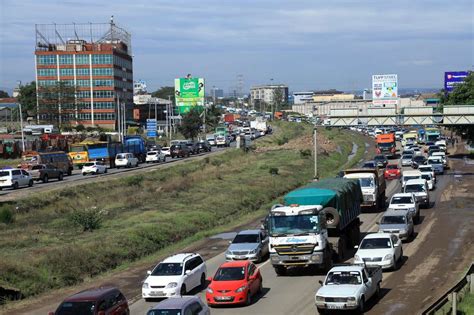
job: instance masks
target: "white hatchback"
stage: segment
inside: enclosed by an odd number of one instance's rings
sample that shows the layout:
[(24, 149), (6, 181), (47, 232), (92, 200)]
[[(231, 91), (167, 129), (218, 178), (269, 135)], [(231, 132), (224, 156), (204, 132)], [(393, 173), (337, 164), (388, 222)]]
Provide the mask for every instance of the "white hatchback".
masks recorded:
[(33, 180), (31, 175), (27, 171), (18, 169), (5, 169), (0, 171), (0, 190), (4, 188), (11, 188), (16, 189), (22, 186), (29, 186), (29, 187), (33, 186)]
[(131, 153), (120, 153), (116, 155), (115, 161), (115, 165), (117, 168), (124, 167), (137, 167), (139, 163), (139, 160)]
[(164, 153), (160, 150), (155, 150), (151, 151), (148, 151), (146, 157), (146, 163), (157, 162), (164, 162), (166, 161), (166, 157)]
[(83, 176), (84, 176), (88, 174), (100, 174), (107, 173), (107, 167), (103, 162), (99, 161), (95, 161), (91, 162), (88, 162), (83, 165), (81, 172)]
[(148, 276), (145, 280), (142, 286), (142, 297), (146, 300), (153, 298), (161, 298), (182, 296), (197, 287), (205, 288), (206, 284), (206, 278), (207, 268), (202, 258), (199, 254), (191, 253), (184, 253), (171, 256), (156, 265), (154, 269), (148, 272)]
[(361, 242), (359, 246), (354, 247), (358, 249), (353, 259), (355, 264), (364, 264), (368, 266), (379, 266), (383, 269), (398, 269), (398, 268), (403, 256), (402, 242), (396, 235), (385, 233), (373, 233), (367, 235)]

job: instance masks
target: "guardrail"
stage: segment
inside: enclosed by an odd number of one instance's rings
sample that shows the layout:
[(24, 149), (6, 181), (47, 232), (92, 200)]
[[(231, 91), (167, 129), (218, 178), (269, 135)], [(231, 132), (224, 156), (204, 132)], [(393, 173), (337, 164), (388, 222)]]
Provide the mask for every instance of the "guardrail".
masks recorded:
[(422, 312), (422, 315), (449, 314), (457, 314), (457, 307), (458, 303), (462, 298), (468, 291), (474, 294), (474, 263), (472, 263), (471, 266), (464, 277), (447, 292), (430, 306)]

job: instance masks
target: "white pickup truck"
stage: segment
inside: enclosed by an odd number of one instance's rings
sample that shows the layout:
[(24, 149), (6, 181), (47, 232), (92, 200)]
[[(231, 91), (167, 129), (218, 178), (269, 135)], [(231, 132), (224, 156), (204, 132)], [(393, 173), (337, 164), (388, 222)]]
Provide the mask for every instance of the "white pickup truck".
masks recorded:
[(344, 310), (351, 311), (355, 310), (361, 314), (364, 312), (366, 302), (373, 297), (378, 297), (380, 293), (380, 287), (382, 280), (382, 271), (380, 267), (366, 267), (362, 265), (342, 265), (333, 268), (329, 271), (324, 281), (320, 281), (321, 287), (316, 293), (315, 298), (315, 303), (319, 314), (327, 314), (328, 311), (335, 310)]

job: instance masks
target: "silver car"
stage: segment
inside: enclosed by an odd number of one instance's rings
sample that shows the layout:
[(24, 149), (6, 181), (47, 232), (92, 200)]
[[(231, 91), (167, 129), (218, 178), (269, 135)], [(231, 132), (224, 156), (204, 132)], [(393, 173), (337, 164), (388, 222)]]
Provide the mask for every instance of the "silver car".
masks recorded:
[(230, 244), (226, 252), (226, 260), (249, 260), (259, 262), (269, 253), (268, 242), (268, 237), (263, 230), (245, 230), (238, 233)]
[(379, 232), (385, 233), (389, 233), (397, 235), (401, 240), (409, 240), (414, 234), (414, 226), (412, 214), (409, 210), (389, 210), (384, 213), (379, 224)]
[(411, 154), (404, 154), (403, 156), (402, 154), (401, 161), (401, 165), (404, 166), (410, 166), (412, 165), (412, 161), (413, 155)]
[(149, 315), (178, 314), (184, 314), (209, 315), (210, 313), (209, 307), (197, 296), (182, 296), (180, 297), (170, 298), (162, 301), (150, 309), (146, 314)]

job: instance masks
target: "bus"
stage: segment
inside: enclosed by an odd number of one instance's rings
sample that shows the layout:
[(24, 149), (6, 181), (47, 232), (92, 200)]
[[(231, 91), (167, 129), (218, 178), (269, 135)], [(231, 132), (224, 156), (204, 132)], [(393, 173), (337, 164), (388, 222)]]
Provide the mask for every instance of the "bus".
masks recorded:
[(70, 158), (66, 152), (62, 151), (41, 152), (35, 151), (25, 151), (22, 155), (21, 168), (26, 170), (31, 168), (32, 166), (40, 164), (48, 164), (52, 165), (63, 172), (64, 174), (71, 175), (73, 168), (73, 164)]
[(441, 134), (439, 129), (437, 128), (425, 128), (425, 141), (428, 142), (435, 142), (440, 139), (439, 138)]

